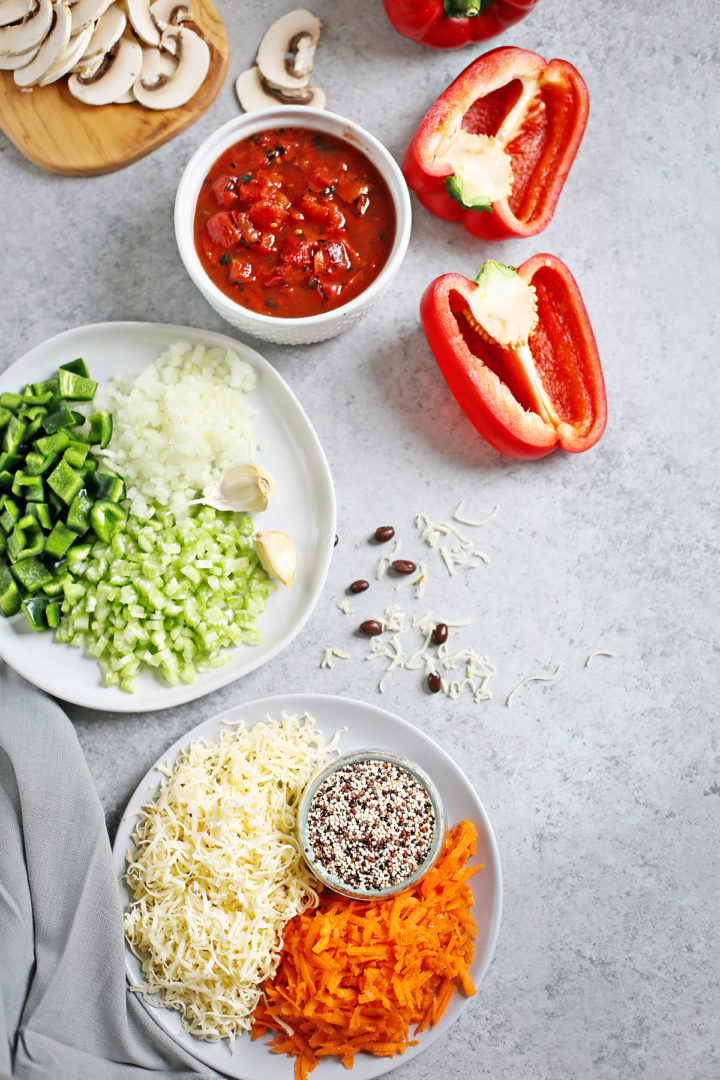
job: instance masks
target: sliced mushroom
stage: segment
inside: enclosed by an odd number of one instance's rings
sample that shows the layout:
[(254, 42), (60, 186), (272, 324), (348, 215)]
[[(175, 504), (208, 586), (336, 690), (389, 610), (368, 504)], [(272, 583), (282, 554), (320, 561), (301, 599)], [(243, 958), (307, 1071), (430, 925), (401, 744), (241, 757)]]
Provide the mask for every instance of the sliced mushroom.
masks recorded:
[(38, 44), (26, 52), (13, 54), (0, 54), (0, 70), (14, 70), (19, 69), (31, 62), (37, 53), (40, 47)]
[(21, 87), (30, 87), (39, 82), (57, 60), (60, 55), (67, 47), (70, 40), (71, 24), (72, 20), (69, 8), (64, 3), (58, 3), (55, 7), (50, 31), (44, 40), (32, 62), (14, 73), (14, 82)]
[(34, 0), (0, 0), (0, 26), (4, 26), (21, 20), (33, 10), (34, 6)]
[(53, 12), (51, 0), (35, 0), (33, 8), (23, 18), (9, 25), (0, 27), (0, 55), (13, 55), (26, 52), (43, 41), (49, 31)]
[(318, 18), (305, 9), (298, 9), (288, 13), (271, 25), (264, 35), (257, 52), (256, 63), (263, 77), (270, 86), (288, 90), (296, 90), (309, 84), (313, 57), (322, 24)]
[(72, 23), (72, 34), (76, 35), (89, 24), (93, 24), (90, 30), (94, 29), (94, 25), (105, 11), (110, 7), (114, 0), (77, 0), (71, 5)]
[(191, 99), (200, 87), (208, 72), (210, 61), (210, 49), (202, 37), (187, 28), (181, 26), (170, 28), (164, 31), (161, 40), (161, 46), (175, 55), (178, 62), (175, 71), (169, 75), (162, 74), (151, 83), (139, 77), (133, 87), (137, 100), (146, 107), (154, 109), (169, 109), (181, 106)]
[(149, 0), (125, 0), (129, 19), (136, 34), (143, 42), (156, 47), (160, 45), (161, 32), (151, 16)]
[(162, 33), (168, 26), (178, 25), (193, 18), (193, 14), (189, 0), (156, 0), (150, 6), (150, 15), (155, 24)]
[(99, 18), (94, 28), (92, 36), (83, 56), (83, 60), (89, 58), (103, 55), (110, 50), (121, 37), (125, 31), (127, 20), (125, 13), (119, 3), (113, 3)]
[(294, 95), (288, 96), (282, 91), (275, 90), (265, 83), (258, 68), (254, 67), (242, 73), (236, 80), (235, 88), (238, 99), (242, 108), (247, 112), (269, 107), (281, 103), (297, 105), (311, 105), (316, 108), (325, 108), (326, 96), (322, 89), (312, 86), (305, 87), (299, 96)]
[(43, 77), (39, 80), (38, 85), (43, 86), (51, 84), (61, 78), (69, 72), (81, 58), (92, 35), (94, 23), (86, 26), (76, 35), (70, 38), (67, 46), (60, 54), (55, 62), (47, 71)]
[(113, 103), (128, 92), (140, 74), (142, 63), (142, 48), (138, 42), (128, 37), (123, 37), (115, 44), (94, 73), (88, 75), (72, 74), (68, 81), (68, 89), (73, 96), (88, 105), (104, 105)]

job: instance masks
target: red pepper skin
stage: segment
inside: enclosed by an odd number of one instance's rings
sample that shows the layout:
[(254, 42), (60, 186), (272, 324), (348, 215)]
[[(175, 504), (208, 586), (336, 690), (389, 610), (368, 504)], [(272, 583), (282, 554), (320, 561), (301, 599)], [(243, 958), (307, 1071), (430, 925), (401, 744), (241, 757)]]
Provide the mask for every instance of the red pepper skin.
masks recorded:
[(422, 45), (437, 49), (454, 49), (479, 41), (484, 41), (496, 36), (528, 15), (539, 0), (491, 0), (481, 13), (463, 17), (451, 17), (446, 13), (443, 0), (383, 0), (386, 13), (394, 28), (402, 35)]
[[(512, 47), (500, 47), (484, 54), (470, 64), (438, 98), (421, 123), (404, 156), (402, 167), (407, 183), (427, 210), (443, 220), (460, 221), (469, 232), (486, 240), (534, 236), (548, 226), (585, 130), (589, 108), (588, 90), (578, 71), (568, 62), (555, 59), (547, 62), (536, 53)], [(519, 127), (503, 147), (510, 158), (514, 182), (510, 195), (492, 202), (492, 212), (467, 208), (449, 195), (444, 181), (453, 174), (446, 164), (434, 164), (433, 155), (444, 133), (463, 127), (473, 133), (495, 136), (518, 98), (522, 84), (536, 87)]]
[(607, 410), (604, 380), (593, 332), (577, 283), (568, 268), (554, 255), (536, 254), (518, 268), (519, 277), (536, 288), (539, 320), (528, 341), (534, 369), (558, 417), (558, 423), (550, 422), (539, 414), (532, 390), (517, 361), (517, 350), (486, 341), (467, 324), (462, 314), (476, 284), (460, 274), (446, 274), (432, 281), (423, 294), (420, 306), (421, 321), (432, 352), (456, 400), (482, 436), (499, 452), (517, 459), (534, 459), (547, 455), (557, 447), (575, 454), (589, 449), (599, 440), (606, 426)]

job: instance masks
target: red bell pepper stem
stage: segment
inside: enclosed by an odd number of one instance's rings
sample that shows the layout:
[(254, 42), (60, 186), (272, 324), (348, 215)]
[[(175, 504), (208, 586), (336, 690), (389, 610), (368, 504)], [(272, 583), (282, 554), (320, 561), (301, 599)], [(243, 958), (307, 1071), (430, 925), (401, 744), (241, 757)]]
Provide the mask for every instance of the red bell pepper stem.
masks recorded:
[(539, 0), (384, 0), (384, 6), (390, 22), (399, 33), (417, 43), (431, 48), (442, 49), (458, 48), (477, 41), (484, 41), (496, 36), (528, 15)]
[[(460, 221), (471, 234), (487, 239), (533, 236), (543, 230), (551, 219), (561, 191), (584, 134), (589, 108), (587, 88), (581, 76), (571, 64), (555, 59), (547, 62), (536, 53), (512, 47), (500, 47), (484, 54), (469, 65), (439, 97), (421, 123), (403, 158), (403, 170), (408, 184), (428, 211), (446, 221)], [(455, 159), (459, 139), (465, 140), (464, 161), (485, 161), (489, 152), (497, 164), (498, 158), (511, 173), (510, 187), (489, 195), (484, 208), (469, 206), (451, 194), (447, 181), (454, 181), (461, 166)]]
[(498, 451), (513, 458), (532, 459), (545, 456), (557, 447), (576, 454), (594, 446), (605, 429), (607, 414), (604, 380), (593, 332), (577, 283), (568, 268), (554, 255), (538, 254), (525, 261), (517, 270), (518, 276), (536, 291), (538, 321), (525, 347), (503, 347), (479, 334), (465, 317), (476, 283), (459, 274), (446, 274), (434, 280), (423, 293), (420, 306), (421, 321), (432, 352), (455, 398), (481, 435)]

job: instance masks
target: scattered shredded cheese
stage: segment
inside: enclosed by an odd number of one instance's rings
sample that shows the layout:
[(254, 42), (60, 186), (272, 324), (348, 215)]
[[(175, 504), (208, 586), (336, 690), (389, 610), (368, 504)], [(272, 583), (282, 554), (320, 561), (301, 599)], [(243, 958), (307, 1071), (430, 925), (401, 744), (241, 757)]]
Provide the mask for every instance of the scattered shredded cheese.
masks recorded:
[(247, 731), (241, 724), (224, 731), (216, 744), (195, 740), (173, 766), (159, 769), (165, 776), (156, 798), (143, 810), (132, 838), (136, 849), (128, 853), (126, 879), (134, 899), (124, 917), (126, 938), (142, 966), (144, 982), (133, 989), (145, 995), (159, 994), (163, 1005), (181, 1012), (184, 1030), (209, 1042), (234, 1037), (250, 1027), (252, 1014), (260, 998), (260, 983), (275, 972), (280, 958), (283, 927), (291, 917), (317, 905), (317, 897), (294, 835), (297, 802), (312, 773), (331, 757), (337, 736), (326, 744), (311, 717), (284, 715), (280, 721), (270, 718)]
[(337, 608), (344, 614), (350, 614), (350, 607), (348, 601), (343, 600), (337, 603)]
[(593, 659), (598, 656), (612, 657), (615, 655), (613, 652), (602, 650), (597, 650), (588, 656), (585, 663), (585, 667), (588, 667)]
[(533, 681), (552, 681), (557, 677), (562, 667), (562, 663), (559, 663), (553, 675), (546, 676), (542, 675), (536, 676), (529, 676), (525, 678), (511, 691), (506, 700), (505, 704), (509, 707), (512, 699), (516, 692), (522, 688), (525, 685)]
[(462, 516), (462, 509), (464, 505), (464, 501), (461, 501), (458, 505), (453, 515), (453, 518), (462, 524), (477, 527), (482, 526), (492, 519), (499, 510), (498, 504), (494, 507), (490, 514), (483, 519), (477, 521), (465, 518)]

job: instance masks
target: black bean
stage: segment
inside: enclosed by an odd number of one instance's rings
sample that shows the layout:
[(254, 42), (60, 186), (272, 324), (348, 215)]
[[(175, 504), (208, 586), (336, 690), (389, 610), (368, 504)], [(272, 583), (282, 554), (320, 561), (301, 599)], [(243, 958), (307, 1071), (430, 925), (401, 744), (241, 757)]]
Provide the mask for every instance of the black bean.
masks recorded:
[(393, 538), (395, 534), (395, 529), (391, 526), (380, 526), (375, 530), (374, 537), (379, 542), (386, 542)]
[(369, 587), (369, 582), (363, 579), (359, 579), (352, 582), (349, 587), (349, 591), (354, 594), (360, 593), (366, 591)]
[(369, 619), (362, 622), (359, 628), (362, 633), (368, 636), (376, 636), (382, 633), (382, 624), (376, 620)]
[(428, 676), (427, 682), (430, 692), (437, 693), (442, 690), (442, 681), (440, 675), (436, 672), (431, 672)]
[(406, 575), (412, 574), (418, 569), (414, 562), (407, 560), (401, 560), (399, 559), (392, 562), (392, 567), (395, 572), (399, 574)]
[(448, 639), (448, 626), (440, 621), (434, 628), (432, 636), (432, 642), (436, 645), (441, 645)]

